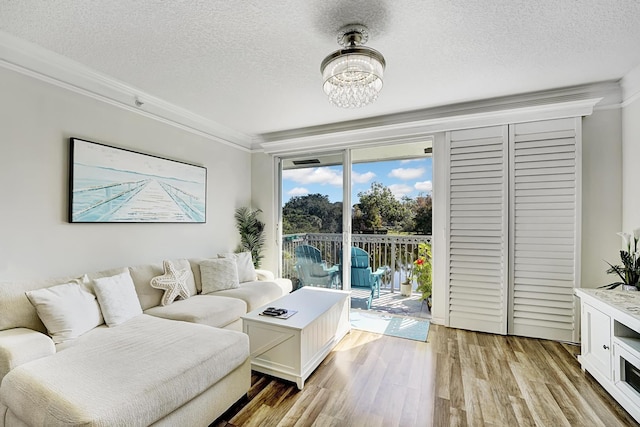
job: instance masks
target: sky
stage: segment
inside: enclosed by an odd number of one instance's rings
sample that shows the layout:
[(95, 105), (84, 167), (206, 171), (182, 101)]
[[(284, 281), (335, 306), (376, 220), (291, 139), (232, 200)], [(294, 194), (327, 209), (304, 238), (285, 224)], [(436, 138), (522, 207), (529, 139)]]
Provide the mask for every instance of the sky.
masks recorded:
[[(357, 193), (369, 191), (373, 182), (379, 182), (388, 187), (398, 199), (405, 195), (413, 198), (419, 195), (431, 194), (432, 186), (432, 157), (411, 160), (398, 160), (369, 163), (354, 164), (352, 168), (352, 204), (358, 203), (359, 199)], [(342, 166), (328, 166), (299, 169), (284, 170), (282, 174), (282, 188), (283, 204), (289, 201), (291, 197), (317, 193), (328, 195), (331, 202), (342, 201)]]

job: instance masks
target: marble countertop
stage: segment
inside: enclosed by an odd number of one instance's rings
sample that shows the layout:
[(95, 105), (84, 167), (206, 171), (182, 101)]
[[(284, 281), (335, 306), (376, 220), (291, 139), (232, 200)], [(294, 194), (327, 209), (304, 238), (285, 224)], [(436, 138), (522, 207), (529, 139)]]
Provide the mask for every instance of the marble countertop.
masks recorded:
[(577, 294), (583, 293), (589, 295), (622, 311), (640, 320), (640, 291), (604, 290), (606, 289), (588, 289), (580, 288), (575, 290)]

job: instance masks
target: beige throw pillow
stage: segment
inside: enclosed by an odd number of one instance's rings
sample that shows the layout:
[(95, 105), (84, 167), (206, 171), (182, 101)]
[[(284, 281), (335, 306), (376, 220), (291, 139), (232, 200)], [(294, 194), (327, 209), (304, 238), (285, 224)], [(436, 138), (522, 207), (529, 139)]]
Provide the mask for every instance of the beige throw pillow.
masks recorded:
[(109, 327), (116, 326), (142, 313), (142, 311), (131, 276), (128, 271), (114, 276), (95, 279), (93, 285), (105, 321)]
[(94, 328), (104, 323), (96, 297), (90, 292), (77, 282), (73, 282), (26, 292), (26, 296), (35, 309), (38, 315), (45, 326), (54, 343), (59, 344), (76, 338)]
[(239, 286), (237, 265), (235, 259), (225, 258), (221, 258), (217, 259), (210, 259), (202, 261), (200, 264), (202, 287), (202, 293), (205, 294), (212, 292), (228, 289), (236, 288)]
[(257, 280), (257, 274), (252, 259), (251, 252), (242, 252), (240, 253), (230, 253), (218, 254), (218, 258), (226, 258), (233, 259), (236, 261), (238, 272), (238, 279), (240, 283), (248, 282)]
[(150, 282), (151, 287), (165, 291), (161, 300), (161, 304), (164, 306), (171, 304), (176, 298), (180, 297), (184, 300), (190, 298), (190, 293), (187, 285), (187, 281), (191, 274), (191, 269), (176, 269), (171, 261), (165, 260), (163, 263), (164, 273), (163, 275), (152, 278)]

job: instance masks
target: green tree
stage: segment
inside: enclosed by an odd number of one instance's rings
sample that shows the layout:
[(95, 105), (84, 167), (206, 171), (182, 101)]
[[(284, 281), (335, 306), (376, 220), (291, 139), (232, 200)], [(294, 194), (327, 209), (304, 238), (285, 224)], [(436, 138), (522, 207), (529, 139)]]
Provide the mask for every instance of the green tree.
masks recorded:
[(369, 191), (358, 193), (359, 203), (354, 206), (354, 229), (365, 232), (378, 230), (384, 227), (389, 229), (402, 230), (405, 222), (411, 219), (411, 211), (400, 201), (395, 197), (389, 188), (378, 182), (373, 182)]
[(283, 234), (306, 233), (338, 233), (342, 232), (342, 202), (330, 203), (328, 196), (316, 193), (303, 196), (296, 196), (290, 199), (283, 207)]
[(428, 195), (426, 196), (418, 196), (415, 201), (414, 231), (420, 234), (431, 235), (432, 233), (432, 219), (433, 215), (432, 210), (432, 197)]
[(308, 233), (319, 233), (322, 225), (322, 220), (315, 216), (302, 214), (295, 211), (293, 211), (283, 216), (283, 234)]

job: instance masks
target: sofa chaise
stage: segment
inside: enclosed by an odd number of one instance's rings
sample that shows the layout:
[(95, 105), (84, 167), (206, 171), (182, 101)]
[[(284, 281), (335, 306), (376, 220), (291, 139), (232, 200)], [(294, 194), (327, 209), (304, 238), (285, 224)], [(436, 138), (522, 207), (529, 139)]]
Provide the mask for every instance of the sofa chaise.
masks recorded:
[[(76, 277), (0, 284), (0, 427), (78, 425), (84, 426), (209, 425), (247, 392), (250, 386), (249, 341), (242, 328), (240, 316), (291, 291), (291, 282), (285, 279), (275, 279), (270, 272), (243, 268), (248, 262), (239, 255), (228, 255), (223, 258), (181, 260), (109, 270)], [(179, 289), (169, 285), (171, 293), (162, 279), (168, 277), (173, 281), (178, 275), (181, 281)]]

